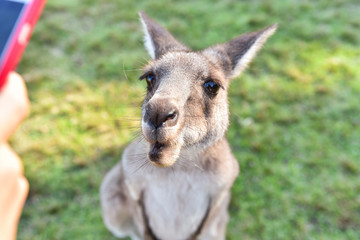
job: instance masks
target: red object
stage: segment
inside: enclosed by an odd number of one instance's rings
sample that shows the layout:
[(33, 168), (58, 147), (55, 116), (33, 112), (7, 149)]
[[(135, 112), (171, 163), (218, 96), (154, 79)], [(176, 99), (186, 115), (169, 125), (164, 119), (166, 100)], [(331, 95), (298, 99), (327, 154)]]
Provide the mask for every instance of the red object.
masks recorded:
[(44, 7), (46, 0), (30, 0), (26, 5), (23, 13), (15, 27), (16, 29), (11, 37), (11, 40), (8, 44), (5, 51), (0, 63), (0, 90), (5, 83), (8, 73), (14, 69), (17, 65), (26, 47), (36, 23)]

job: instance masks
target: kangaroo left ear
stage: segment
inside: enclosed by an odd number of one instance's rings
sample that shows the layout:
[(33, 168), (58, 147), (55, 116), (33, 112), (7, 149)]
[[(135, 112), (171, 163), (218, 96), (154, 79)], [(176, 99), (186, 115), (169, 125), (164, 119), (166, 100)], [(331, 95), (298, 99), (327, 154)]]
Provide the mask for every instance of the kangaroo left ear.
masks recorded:
[(146, 15), (145, 12), (142, 11), (139, 13), (141, 22), (143, 26), (144, 36), (144, 45), (152, 59), (156, 59), (168, 52), (173, 51), (188, 51), (189, 49), (185, 46), (177, 41), (168, 31)]
[(243, 34), (236, 38), (226, 43), (214, 46), (204, 50), (204, 54), (209, 54), (216, 57), (219, 62), (222, 66), (227, 77), (233, 78), (239, 75), (247, 66), (255, 56), (269, 37), (274, 34), (277, 28), (277, 24), (274, 24), (264, 29), (256, 32)]

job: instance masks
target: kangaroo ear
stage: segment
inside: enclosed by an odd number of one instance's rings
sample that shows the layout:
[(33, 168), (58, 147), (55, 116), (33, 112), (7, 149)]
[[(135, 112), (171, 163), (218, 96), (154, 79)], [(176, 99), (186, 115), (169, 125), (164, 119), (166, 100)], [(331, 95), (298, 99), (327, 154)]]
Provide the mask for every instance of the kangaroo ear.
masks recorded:
[(189, 49), (185, 46), (180, 43), (164, 28), (148, 17), (142, 10), (139, 14), (141, 22), (143, 27), (144, 35), (144, 44), (150, 56), (154, 59), (156, 59), (168, 52), (173, 51), (188, 51)]
[(256, 32), (243, 34), (236, 38), (226, 43), (214, 46), (204, 50), (204, 53), (213, 57), (215, 56), (218, 62), (222, 65), (226, 75), (230, 78), (233, 78), (239, 75), (244, 70), (254, 57), (258, 51), (263, 45), (270, 36), (275, 32), (277, 28), (277, 24), (274, 24), (264, 29)]

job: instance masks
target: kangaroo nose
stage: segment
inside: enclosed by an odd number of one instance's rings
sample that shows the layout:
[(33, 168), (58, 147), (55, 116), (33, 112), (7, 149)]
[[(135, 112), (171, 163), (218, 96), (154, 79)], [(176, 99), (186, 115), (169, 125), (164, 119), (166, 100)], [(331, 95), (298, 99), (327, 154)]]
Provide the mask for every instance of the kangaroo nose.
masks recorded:
[(179, 112), (178, 109), (174, 103), (170, 100), (171, 101), (164, 99), (158, 99), (158, 100), (151, 102), (147, 103), (145, 117), (149, 124), (156, 128), (167, 126), (168, 127), (174, 126), (177, 124)]

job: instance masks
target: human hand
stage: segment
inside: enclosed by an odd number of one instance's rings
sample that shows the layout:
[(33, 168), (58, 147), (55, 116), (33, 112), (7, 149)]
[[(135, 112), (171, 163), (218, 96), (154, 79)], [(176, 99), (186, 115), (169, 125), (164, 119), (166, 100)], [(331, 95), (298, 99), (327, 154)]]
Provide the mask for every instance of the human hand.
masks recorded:
[(1, 239), (6, 240), (11, 240), (16, 238), (17, 225), (26, 199), (29, 188), (28, 182), (23, 175), (23, 167), (20, 159), (7, 143), (0, 146), (0, 233)]
[(21, 122), (27, 115), (29, 111), (29, 102), (25, 85), (21, 76), (15, 73), (10, 73), (6, 83), (0, 91), (0, 233), (1, 239), (8, 240), (17, 238), (16, 237), (17, 224), (21, 214), (21, 211), (25, 202), (29, 187), (27, 180), (23, 175), (23, 167), (21, 161), (14, 151), (10, 147), (6, 142), (7, 140)]

